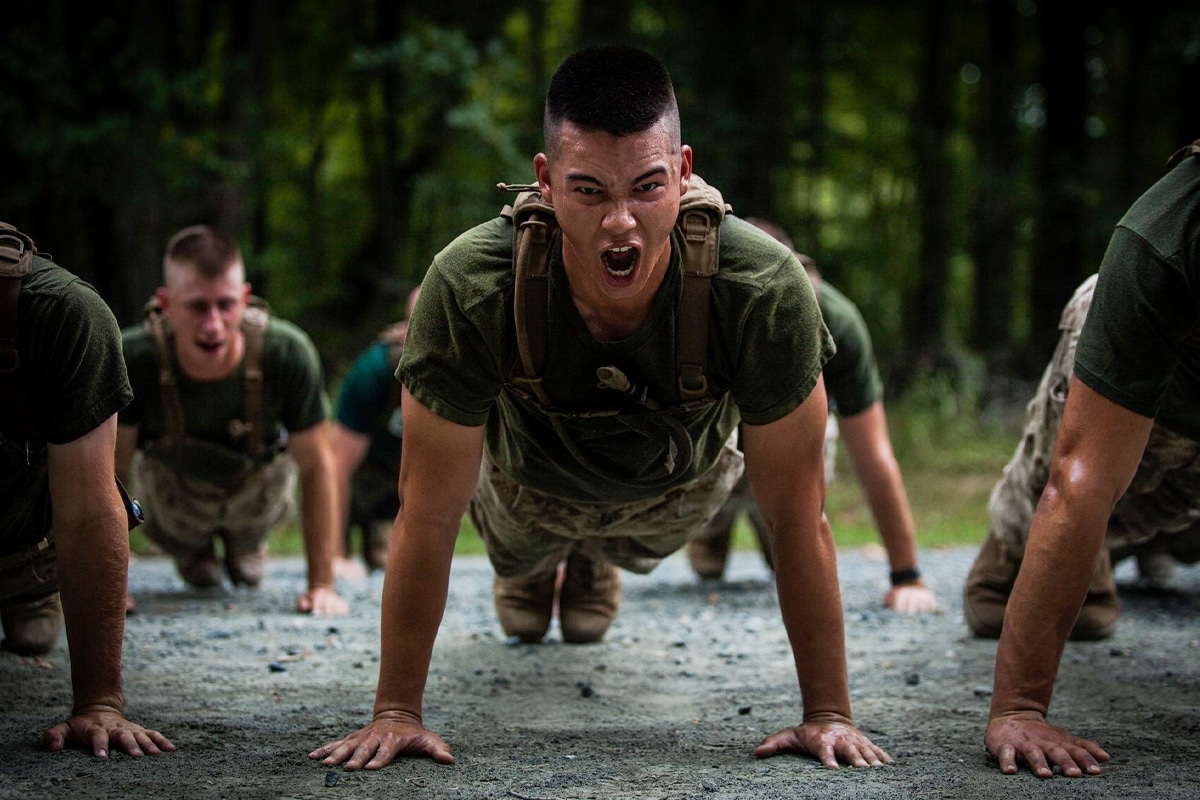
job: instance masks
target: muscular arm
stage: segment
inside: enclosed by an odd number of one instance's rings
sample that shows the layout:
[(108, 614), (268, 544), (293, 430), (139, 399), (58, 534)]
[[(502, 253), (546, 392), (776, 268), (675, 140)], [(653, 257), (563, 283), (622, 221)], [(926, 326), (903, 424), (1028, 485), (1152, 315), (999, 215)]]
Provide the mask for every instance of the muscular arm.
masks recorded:
[(370, 446), (370, 437), (346, 427), (336, 420), (331, 423), (330, 439), (332, 447), (339, 505), (340, 536), (337, 541), (344, 542), (349, 522), (352, 492), (352, 479), (364, 460)]
[(839, 759), (860, 767), (892, 760), (854, 728), (851, 717), (843, 623), (835, 549), (828, 522), (824, 515), (823, 442), (826, 414), (824, 383), (820, 383), (802, 405), (780, 420), (763, 426), (744, 425), (743, 441), (749, 485), (765, 521), (777, 577), (776, 583), (783, 619), (793, 651), (803, 704), (803, 725), (775, 733), (761, 744), (755, 754), (764, 757), (787, 749), (811, 753), (829, 767), (836, 767)]
[(1069, 775), (1100, 772), (1097, 760), (1108, 760), (1099, 745), (1047, 724), (1046, 716), (1063, 648), (1085, 597), (1115, 503), (1125, 493), (1140, 462), (1153, 421), (1120, 407), (1075, 378), (1070, 386), (1047, 485), (1041, 497), (1030, 528), (1024, 559), (1010, 598), (997, 651), (994, 690), (986, 743), (1005, 773), (1015, 773), (1020, 758), (1041, 778), (1053, 775), (1048, 759)]
[(449, 749), (440, 738), (422, 726), (422, 700), (434, 643), (445, 606), (450, 567), (460, 522), (476, 483), (483, 451), (483, 427), (465, 427), (446, 421), (413, 399), (405, 390), (402, 401), (405, 434), (399, 481), (401, 508), (394, 525), (385, 576), (382, 601), (380, 674), (372, 723), (362, 730), (310, 753), (327, 765), (342, 764), (348, 769), (379, 769), (404, 754), (425, 754), (444, 764), (454, 761)]
[[(915, 524), (899, 467), (891, 445), (883, 403), (878, 401), (856, 415), (840, 417), (839, 424), (843, 441), (850, 455), (856, 475), (865, 494), (888, 557), (891, 571), (898, 572), (916, 568), (918, 564)], [(894, 587), (885, 595), (885, 605), (907, 613), (936, 610), (936, 598), (919, 581)]]
[(297, 610), (324, 615), (345, 614), (348, 610), (347, 603), (334, 591), (333, 558), (335, 545), (334, 538), (340, 530), (338, 498), (334, 468), (334, 457), (330, 443), (329, 422), (323, 421), (290, 436), (289, 449), (299, 468), (301, 496), (301, 521), (307, 565), (308, 591), (297, 599)]
[(137, 443), (138, 429), (136, 425), (119, 425), (117, 427), (115, 451), (115, 475), (127, 489), (130, 485), (130, 470)]
[(175, 748), (164, 736), (123, 720), (121, 659), (125, 614), (125, 593), (128, 562), (128, 527), (126, 514), (114, 480), (113, 466), (117, 427), (115, 415), (90, 432), (66, 444), (47, 446), (49, 479), (52, 502), (52, 526), (56, 544), (60, 591), (69, 645), (74, 703), (71, 719), (48, 730), (44, 740), (53, 751), (70, 742), (90, 747), (96, 755), (105, 755), (110, 744), (134, 756)]

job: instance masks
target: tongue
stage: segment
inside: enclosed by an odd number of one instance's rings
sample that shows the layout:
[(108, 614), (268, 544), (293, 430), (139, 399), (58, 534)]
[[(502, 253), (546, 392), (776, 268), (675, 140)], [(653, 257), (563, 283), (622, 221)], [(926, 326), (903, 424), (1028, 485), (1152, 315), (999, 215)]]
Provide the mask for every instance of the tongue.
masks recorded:
[(628, 272), (633, 266), (637, 257), (637, 250), (629, 250), (624, 252), (618, 252), (612, 251), (606, 252), (604, 258), (606, 266), (609, 271), (620, 274)]

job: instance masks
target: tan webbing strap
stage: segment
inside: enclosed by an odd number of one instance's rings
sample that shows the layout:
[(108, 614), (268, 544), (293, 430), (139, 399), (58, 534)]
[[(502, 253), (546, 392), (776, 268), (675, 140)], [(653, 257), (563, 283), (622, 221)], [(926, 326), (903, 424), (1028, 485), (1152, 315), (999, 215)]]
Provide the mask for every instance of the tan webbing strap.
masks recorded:
[(243, 388), (246, 444), (246, 450), (252, 456), (260, 455), (265, 449), (263, 438), (263, 404), (264, 385), (262, 363), (263, 343), (269, 315), (265, 302), (253, 297), (249, 306), (244, 313), (241, 326), (245, 339), (244, 368), (244, 384)]
[(143, 323), (155, 342), (158, 359), (158, 373), (161, 401), (164, 417), (164, 438), (175, 444), (181, 444), (185, 431), (182, 407), (178, 392), (177, 379), (172, 364), (172, 352), (170, 338), (169, 322), (163, 314), (156, 298), (151, 298), (144, 307), (143, 316)]
[(545, 359), (548, 318), (548, 267), (550, 246), (557, 229), (557, 223), (551, 206), (543, 201), (535, 190), (519, 193), (513, 207), (506, 206), (502, 213), (514, 218), (514, 316), (517, 346), (522, 374), (513, 374), (512, 380), (532, 392), (543, 405), (550, 405), (551, 401), (543, 385), (540, 372)]
[(32, 271), (32, 262), (36, 249), (32, 239), (9, 224), (0, 222), (0, 396), (5, 412), (3, 424), (4, 438), (13, 442), (27, 442), (41, 438), (32, 419), (25, 390), (20, 374), (20, 360), (17, 345), (18, 302), (22, 279)]
[(706, 373), (708, 322), (711, 293), (711, 279), (719, 269), (719, 234), (724, 215), (729, 209), (719, 192), (696, 175), (692, 175), (688, 191), (682, 198), (676, 229), (682, 248), (681, 258), (684, 270), (682, 296), (676, 328), (676, 349), (678, 389), (682, 401), (687, 402), (701, 399), (709, 394)]
[[(676, 333), (677, 380), (681, 400), (687, 402), (708, 396), (706, 372), (707, 340), (711, 282), (719, 267), (719, 229), (724, 216), (730, 209), (719, 192), (693, 173), (688, 191), (682, 198), (676, 229), (682, 248), (683, 288)], [(511, 206), (506, 205), (501, 213), (514, 223), (514, 313), (520, 372), (514, 371), (511, 379), (534, 394), (543, 405), (551, 405), (540, 374), (544, 362), (548, 319), (547, 272), (551, 247), (558, 230), (552, 206), (542, 200), (536, 184), (501, 184), (497, 188), (520, 192)]]
[(1186, 145), (1178, 150), (1167, 160), (1166, 165), (1168, 169), (1176, 166), (1185, 159), (1190, 156), (1200, 156), (1200, 138), (1188, 145)]

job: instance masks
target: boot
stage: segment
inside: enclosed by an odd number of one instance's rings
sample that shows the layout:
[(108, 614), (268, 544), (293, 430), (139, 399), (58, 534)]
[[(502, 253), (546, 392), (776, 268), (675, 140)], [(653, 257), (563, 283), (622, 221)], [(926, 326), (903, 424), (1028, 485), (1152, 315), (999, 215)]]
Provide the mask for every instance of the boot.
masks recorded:
[(692, 568), (700, 578), (716, 580), (722, 577), (726, 567), (732, 535), (732, 531), (724, 527), (708, 530), (689, 540), (686, 548), (688, 558)]
[[(963, 599), (964, 616), (971, 630), (980, 638), (999, 638), (1003, 625), (1005, 609), (1022, 561), (996, 538), (988, 535), (969, 573), (964, 586)], [(1114, 632), (1119, 612), (1119, 602), (1108, 550), (1103, 548), (1088, 591), (1070, 636), (1074, 640), (1095, 640), (1109, 637)]]
[(579, 644), (599, 641), (604, 635), (615, 617), (621, 596), (621, 583), (619, 569), (603, 561), (594, 561), (578, 554), (572, 554), (568, 559), (559, 598), (559, 616), (561, 632), (565, 642)]
[(552, 619), (557, 569), (545, 575), (520, 579), (494, 577), (494, 599), (498, 620), (507, 637), (515, 637), (524, 643), (539, 643), (545, 635)]
[(221, 567), (210, 541), (207, 547), (189, 554), (176, 557), (176, 568), (181, 578), (189, 585), (196, 588), (210, 588), (220, 585), (222, 578)]
[(267, 547), (265, 543), (252, 550), (239, 549), (239, 545), (228, 532), (221, 531), (221, 535), (224, 545), (224, 553), (225, 567), (233, 586), (244, 585), (254, 588), (260, 585), (264, 577), (267, 552)]
[(1001, 632), (1006, 606), (1022, 561), (1011, 550), (990, 534), (986, 538), (966, 578), (963, 593), (963, 608), (966, 621), (976, 636), (983, 638), (998, 638)]
[(1108, 638), (1115, 630), (1120, 608), (1116, 585), (1112, 570), (1110, 555), (1107, 548), (1102, 548), (1097, 566), (1083, 604), (1070, 636), (1074, 640), (1096, 640)]
[(9, 651), (23, 655), (42, 655), (50, 651), (57, 641), (63, 627), (63, 616), (59, 593), (55, 592), (36, 600), (8, 605), (0, 609), (0, 616), (5, 636), (2, 646)]
[(371, 570), (384, 570), (386, 566), (390, 537), (392, 529), (392, 521), (378, 520), (368, 524), (365, 531), (364, 552), (364, 559)]

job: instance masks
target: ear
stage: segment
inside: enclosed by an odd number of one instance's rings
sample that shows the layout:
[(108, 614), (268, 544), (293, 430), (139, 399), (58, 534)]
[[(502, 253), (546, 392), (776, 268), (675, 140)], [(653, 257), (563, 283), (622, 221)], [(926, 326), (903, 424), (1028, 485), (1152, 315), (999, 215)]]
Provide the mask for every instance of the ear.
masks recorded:
[(693, 151), (689, 145), (681, 145), (681, 152), (680, 175), (680, 195), (686, 194), (690, 183), (690, 179), (692, 172)]
[(170, 307), (170, 294), (166, 287), (160, 286), (155, 290), (155, 297), (161, 310), (164, 314), (169, 313)]
[(549, 203), (553, 204), (551, 182), (547, 156), (543, 153), (538, 153), (534, 158), (534, 165), (535, 173), (540, 192), (544, 200)]

